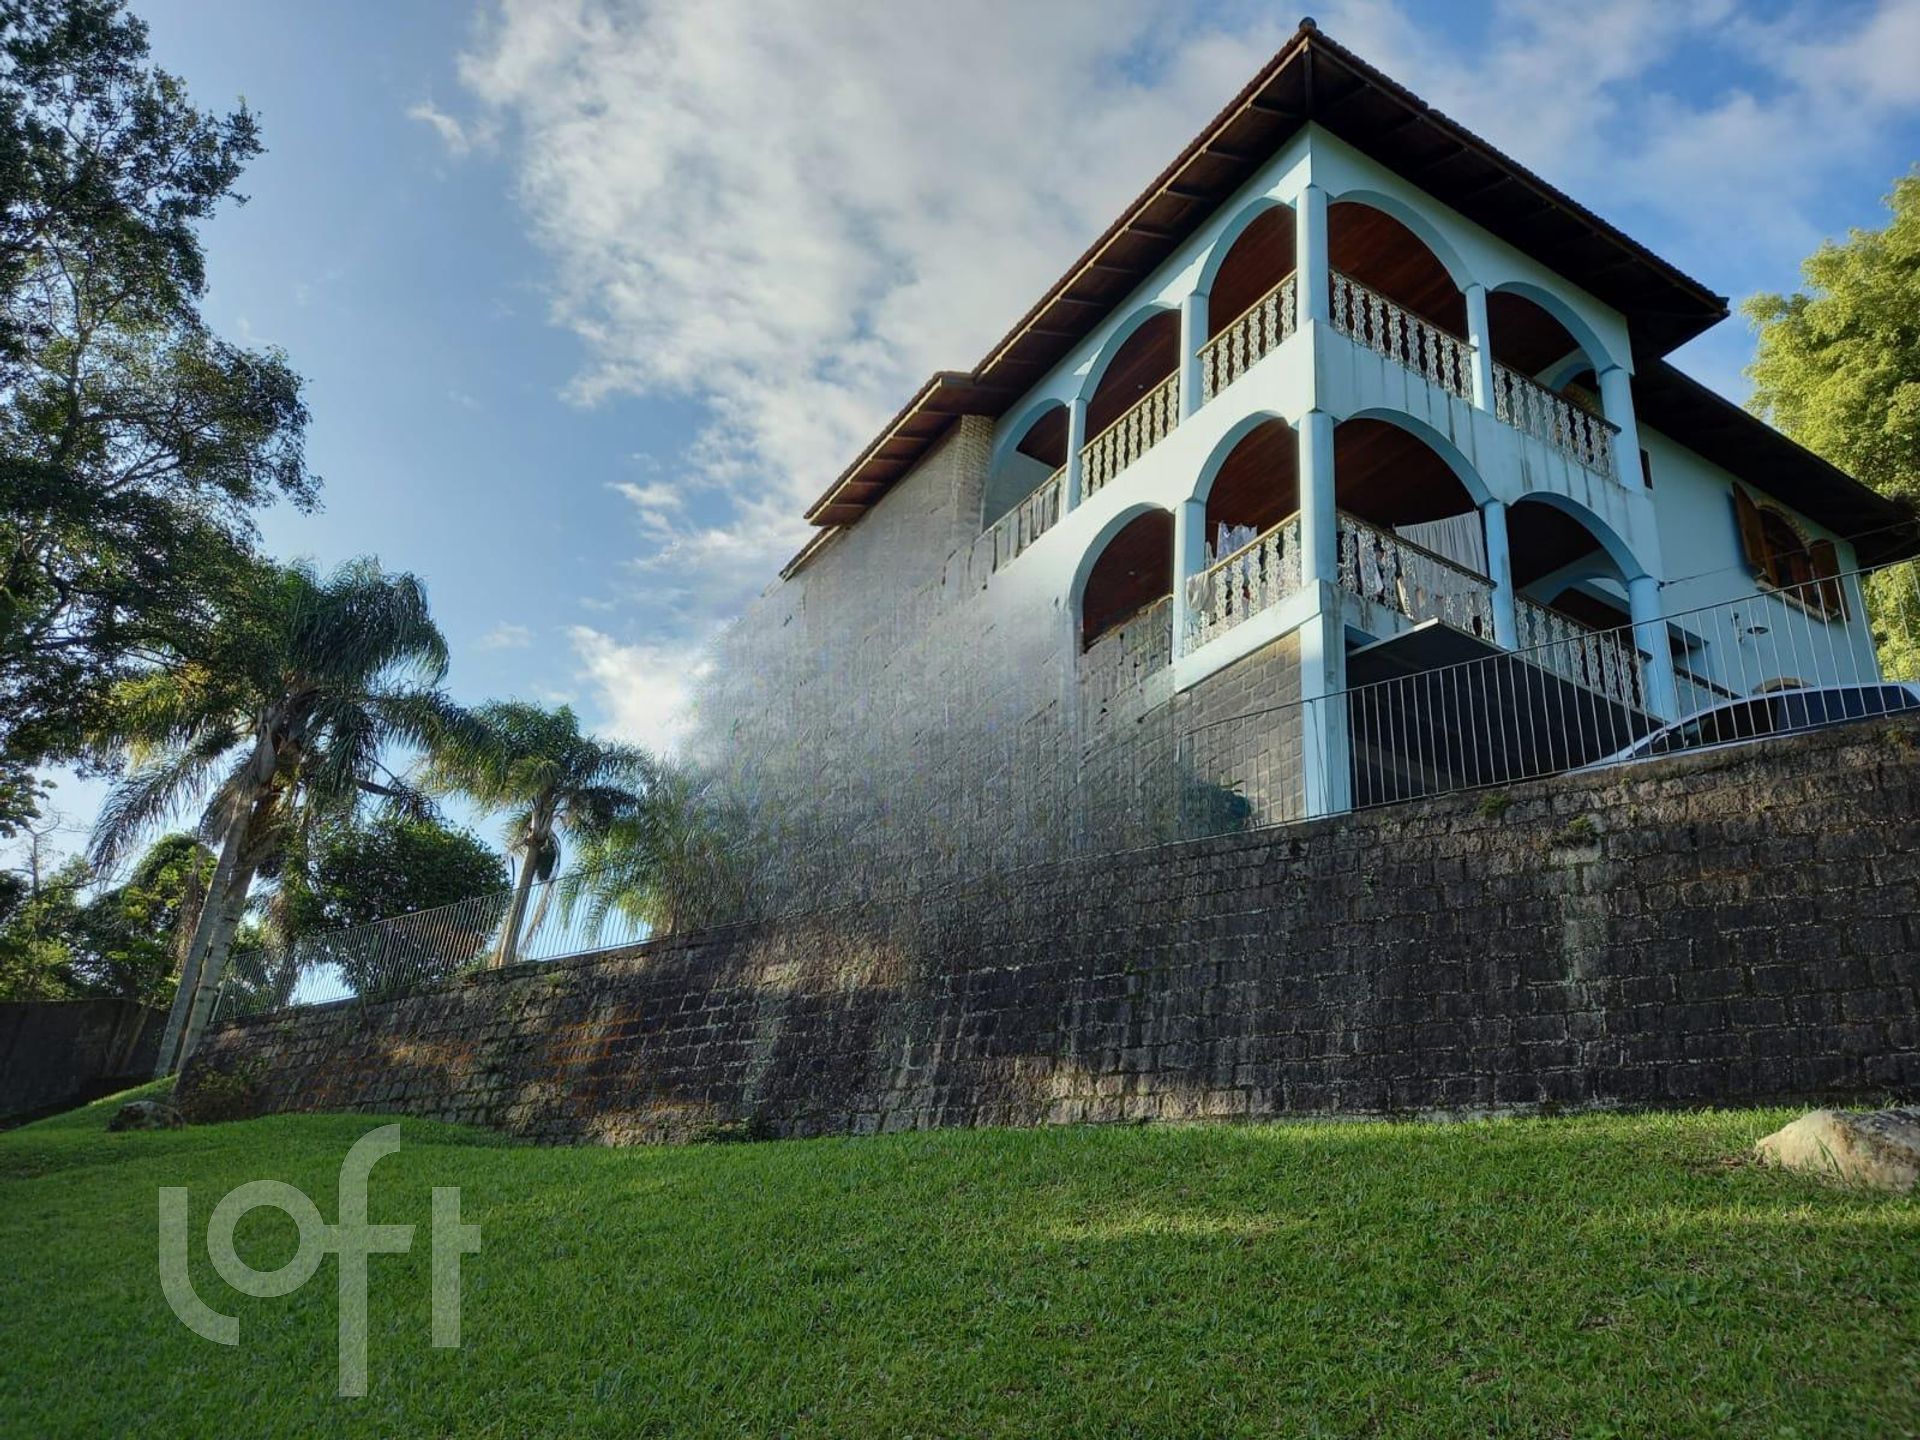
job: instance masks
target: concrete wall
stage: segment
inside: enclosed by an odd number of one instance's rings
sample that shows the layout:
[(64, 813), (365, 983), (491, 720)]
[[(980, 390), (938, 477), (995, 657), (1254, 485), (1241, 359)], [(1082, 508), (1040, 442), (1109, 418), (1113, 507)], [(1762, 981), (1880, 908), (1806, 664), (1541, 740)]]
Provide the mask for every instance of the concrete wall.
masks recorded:
[(214, 1073), (242, 1076), (260, 1109), (348, 1109), (476, 1122), (551, 1141), (668, 1139), (731, 1120), (797, 1135), (947, 1125), (1725, 1102), (1920, 1091), (1920, 726), (1871, 725), (1470, 796), (983, 877), (907, 900), (698, 935), (605, 959), (515, 968), (411, 999), (245, 1020), (214, 1033), (181, 1082), (188, 1103)]
[(166, 1013), (126, 1000), (92, 1000), (0, 1003), (0, 1119), (91, 1099), (122, 1082), (128, 1085), (151, 1076)]

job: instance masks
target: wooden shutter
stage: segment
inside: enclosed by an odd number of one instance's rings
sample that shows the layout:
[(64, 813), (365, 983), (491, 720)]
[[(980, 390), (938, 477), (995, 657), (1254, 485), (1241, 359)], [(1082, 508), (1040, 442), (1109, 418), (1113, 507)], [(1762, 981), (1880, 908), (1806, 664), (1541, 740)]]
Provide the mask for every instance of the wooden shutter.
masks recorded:
[(1828, 619), (1846, 620), (1848, 615), (1844, 584), (1840, 577), (1841, 573), (1836, 545), (1831, 540), (1817, 539), (1809, 543), (1807, 549), (1822, 609)]
[(1731, 493), (1740, 540), (1747, 563), (1755, 577), (1771, 579), (1773, 574), (1769, 551), (1759, 510), (1740, 486), (1734, 485)]

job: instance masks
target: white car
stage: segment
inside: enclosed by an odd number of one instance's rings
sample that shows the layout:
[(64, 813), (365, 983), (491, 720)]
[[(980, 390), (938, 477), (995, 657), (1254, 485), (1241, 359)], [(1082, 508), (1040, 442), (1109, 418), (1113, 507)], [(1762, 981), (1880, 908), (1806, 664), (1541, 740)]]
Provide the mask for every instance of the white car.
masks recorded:
[(1583, 768), (1600, 768), (1664, 755), (1727, 746), (1780, 734), (1814, 730), (1900, 712), (1920, 710), (1920, 684), (1876, 683), (1786, 689), (1746, 698), (1726, 701), (1656, 730), (1625, 749)]

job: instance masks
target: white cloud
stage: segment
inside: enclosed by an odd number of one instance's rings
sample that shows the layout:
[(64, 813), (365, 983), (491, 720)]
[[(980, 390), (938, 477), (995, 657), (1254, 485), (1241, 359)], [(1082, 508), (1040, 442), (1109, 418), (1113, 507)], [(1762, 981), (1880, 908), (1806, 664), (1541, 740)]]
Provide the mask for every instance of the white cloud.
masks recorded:
[[(1278, 45), (1295, 15), (1252, 0), (1093, 0), (776, 4), (760, 0), (502, 0), (460, 68), (479, 110), (478, 129), (424, 105), (415, 111), (457, 150), (482, 130), (505, 141), (529, 228), (550, 259), (552, 318), (580, 338), (585, 358), (572, 392), (583, 403), (622, 393), (689, 397), (708, 420), (699, 442), (644, 483), (614, 486), (634, 506), (643, 550), (621, 580), (664, 644), (682, 645), (752, 597), (806, 536), (799, 514), (933, 368), (970, 366)], [(1664, 0), (1496, 0), (1481, 35), (1451, 10), (1386, 0), (1334, 0), (1316, 7), (1323, 29), (1501, 147), (1722, 289), (1791, 282), (1793, 263), (1819, 233), (1820, 188), (1888, 117), (1920, 104), (1920, 0), (1891, 0), (1841, 13), (1807, 0), (1755, 21), (1728, 0), (1681, 7)], [(1701, 55), (1744, 81), (1704, 91), (1690, 79)], [(596, 664), (641, 651), (590, 631)]]
[(667, 481), (652, 481), (647, 483), (615, 482), (607, 487), (624, 497), (633, 507), (643, 532), (670, 545), (676, 528), (684, 516), (685, 496)]
[(623, 644), (605, 633), (586, 626), (574, 626), (568, 631), (579, 666), (579, 678), (590, 687), (608, 729), (619, 738), (639, 744), (657, 754), (672, 754), (689, 731), (692, 688), (710, 664), (695, 647), (660, 644)]
[(479, 646), (483, 649), (514, 649), (531, 647), (534, 639), (534, 632), (525, 625), (502, 621), (480, 639)]
[(441, 110), (430, 101), (419, 101), (406, 110), (407, 118), (426, 124), (434, 130), (449, 152), (456, 157), (464, 157), (477, 147), (490, 142), (489, 128), (483, 125), (471, 127), (452, 115)]

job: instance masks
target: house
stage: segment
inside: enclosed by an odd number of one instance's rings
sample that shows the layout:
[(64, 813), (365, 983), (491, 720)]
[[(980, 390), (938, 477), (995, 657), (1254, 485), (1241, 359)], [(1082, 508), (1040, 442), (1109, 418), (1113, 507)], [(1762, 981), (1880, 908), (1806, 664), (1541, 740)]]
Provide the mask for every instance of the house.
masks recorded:
[(1729, 315), (1726, 302), (1303, 22), (1281, 51), (972, 370), (934, 375), (810, 509), (816, 535), (727, 640), (707, 710), (725, 718), (736, 777), (793, 862), (830, 848), (834, 871), (996, 864), (1305, 816), (1589, 761), (1719, 697), (1876, 673), (1857, 571), (1916, 553), (1905, 513), (1682, 374), (1663, 357)]

